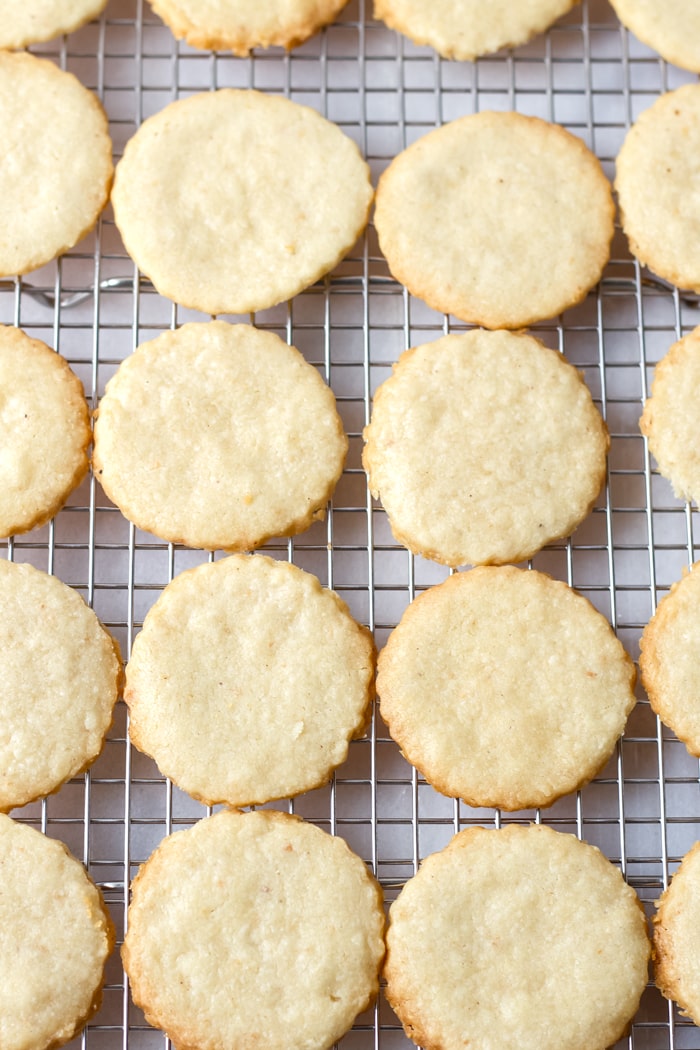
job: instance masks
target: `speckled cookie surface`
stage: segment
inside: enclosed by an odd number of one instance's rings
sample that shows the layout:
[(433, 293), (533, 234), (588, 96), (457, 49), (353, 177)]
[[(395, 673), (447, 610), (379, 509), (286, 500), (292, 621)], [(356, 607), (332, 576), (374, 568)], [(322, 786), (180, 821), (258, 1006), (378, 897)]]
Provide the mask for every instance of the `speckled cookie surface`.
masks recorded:
[(144, 122), (127, 145), (116, 172), (112, 199), (116, 222), (130, 255), (163, 295), (183, 305), (211, 314), (255, 312), (289, 299), (333, 269), (354, 244), (366, 224), (373, 195), (368, 168), (355, 144), (335, 125), (311, 109), (281, 97), (245, 90), (221, 89), (174, 102)]
[(383, 718), (407, 759), (440, 791), (474, 805), (512, 810), (545, 806), (588, 782), (608, 760), (634, 703), (635, 668), (604, 617), (568, 586), (539, 572), (506, 567), (479, 567), (452, 577), (423, 593), (408, 607), (379, 657), (377, 688)]
[(489, 328), (519, 328), (552, 316), (579, 302), (598, 281), (609, 256), (614, 210), (611, 188), (599, 162), (581, 141), (556, 124), (510, 112), (482, 112), (458, 119), (422, 137), (395, 158), (380, 178), (374, 219), (381, 247), (393, 276), (434, 309)]
[(276, 335), (249, 326), (212, 322), (188, 324), (144, 344), (125, 360), (108, 384), (96, 415), (93, 469), (108, 495), (132, 522), (164, 539), (206, 549), (250, 550), (273, 536), (297, 534), (325, 515), (327, 502), (341, 474), (348, 445), (333, 393), (315, 368)]
[(195, 797), (208, 803), (253, 804), (294, 795), (326, 783), (335, 767), (346, 759), (350, 738), (363, 733), (373, 690), (374, 646), (369, 632), (353, 620), (345, 604), (308, 572), (261, 555), (235, 555), (182, 573), (170, 583), (145, 619), (143, 629), (136, 639), (126, 673), (125, 699), (131, 710), (130, 734), (135, 745), (154, 758), (162, 772)]
[(245, 813), (224, 811), (164, 840), (134, 880), (123, 958), (133, 996), (151, 1024), (164, 1030), (177, 1046), (204, 1050), (255, 1046), (262, 1050), (286, 1050), (291, 1044), (304, 1050), (325, 1050), (348, 1030), (356, 1017), (376, 995), (384, 948), (381, 891), (362, 861), (340, 840), (295, 817), (272, 811)]
[(121, 679), (121, 663), (117, 645), (76, 591), (52, 576), (31, 567), (0, 560), (0, 590), (4, 619), (2, 643), (0, 650), (0, 810), (9, 810), (52, 792), (71, 777), (85, 770), (100, 752), (111, 721)]
[(49, 40), (59, 35), (71, 32), (99, 15), (106, 5), (107, 0), (18, 0), (0, 0), (0, 49), (22, 48), (36, 42)]
[(247, 55), (254, 47), (282, 46), (289, 49), (300, 44), (333, 20), (348, 0), (270, 0), (262, 4), (255, 0), (150, 0), (153, 9), (171, 29), (178, 39), (184, 39), (192, 46), (205, 49), (228, 49), (241, 56)]
[(477, 330), (445, 337), (403, 353), (389, 379), (376, 391), (363, 457), (371, 491), (384, 504), (395, 536), (413, 551), (453, 567), (465, 564), (497, 564), (529, 558), (549, 541), (568, 534), (588, 514), (604, 481), (609, 440), (606, 428), (579, 373), (559, 354), (528, 335)]
[(520, 45), (547, 29), (554, 21), (571, 9), (578, 0), (518, 0), (517, 4), (509, 0), (400, 0), (375, 0), (374, 9), (376, 18), (382, 19), (388, 26), (405, 34), (416, 43), (430, 45), (446, 58), (468, 60), (509, 47)]
[(700, 1024), (700, 843), (696, 843), (683, 859), (669, 886), (660, 899), (654, 920), (654, 964), (656, 984), (664, 996), (677, 1002), (682, 1012), (691, 1017), (696, 1024)]
[(43, 525), (62, 507), (70, 493), (86, 475), (89, 463), (87, 450), (92, 439), (89, 412), (81, 384), (64, 359), (40, 341), (31, 339), (18, 328), (0, 326), (0, 500), (0, 536), (5, 537)]
[(671, 483), (676, 496), (682, 499), (699, 501), (700, 497), (700, 436), (697, 423), (700, 410), (700, 326), (673, 345), (656, 367), (650, 396), (646, 401), (640, 423), (641, 432), (648, 438), (649, 448), (656, 460), (660, 471)]
[(63, 1045), (77, 1034), (99, 1007), (102, 996), (103, 968), (114, 943), (114, 931), (100, 894), (80, 863), (58, 842), (31, 828), (0, 814), (0, 1046), (5, 1050), (48, 1050)]
[(658, 275), (681, 288), (700, 291), (700, 204), (695, 193), (688, 191), (700, 181), (700, 84), (693, 83), (661, 95), (652, 106), (642, 112), (628, 132), (617, 158), (615, 185), (618, 193), (622, 225), (633, 254)]
[(36, 269), (72, 247), (93, 228), (109, 194), (113, 171), (111, 142), (106, 117), (97, 98), (74, 77), (48, 61), (23, 52), (1, 52), (0, 57), (0, 276), (23, 274)]
[(505, 1046), (531, 1050), (603, 1050), (621, 1036), (636, 1010), (646, 983), (650, 950), (643, 911), (634, 890), (624, 882), (620, 873), (596, 848), (547, 827), (511, 825), (502, 830), (468, 829), (457, 835), (444, 850), (428, 857), (391, 907), (386, 960), (387, 995), (410, 1038), (430, 1050), (492, 1050)]
[(611, 0), (611, 5), (624, 25), (634, 33), (641, 41), (657, 51), (668, 61), (691, 71), (700, 72), (700, 9), (694, 0)]

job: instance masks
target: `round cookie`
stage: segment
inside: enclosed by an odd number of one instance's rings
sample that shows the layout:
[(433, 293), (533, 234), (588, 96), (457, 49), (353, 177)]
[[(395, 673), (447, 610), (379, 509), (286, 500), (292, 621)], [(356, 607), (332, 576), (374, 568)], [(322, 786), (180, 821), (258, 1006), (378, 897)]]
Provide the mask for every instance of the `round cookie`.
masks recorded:
[(427, 858), (391, 907), (385, 969), (387, 996), (410, 1038), (428, 1050), (489, 1050), (497, 1046), (537, 1050), (602, 1050), (622, 1035), (637, 1008), (646, 983), (650, 949), (643, 910), (633, 889), (625, 883), (620, 873), (595, 847), (541, 825), (510, 825), (502, 830), (471, 828), (456, 835), (444, 850)]
[(517, 4), (509, 0), (489, 0), (488, 4), (480, 0), (375, 0), (374, 14), (391, 28), (403, 33), (417, 44), (433, 46), (443, 57), (450, 59), (471, 60), (507, 47), (515, 47), (544, 32), (552, 23), (571, 9), (579, 0), (518, 0)]
[(647, 437), (650, 449), (656, 460), (661, 474), (669, 480), (677, 497), (684, 500), (700, 501), (700, 439), (697, 422), (700, 405), (700, 326), (673, 345), (656, 367), (650, 396), (646, 401), (640, 423), (641, 432)]
[(51, 62), (23, 52), (0, 52), (0, 257), (0, 276), (21, 275), (39, 267), (71, 248), (93, 228), (109, 196), (113, 172), (111, 143), (106, 115), (96, 97), (71, 74), (61, 70)]
[(372, 494), (383, 502), (395, 537), (412, 551), (454, 567), (465, 564), (497, 564), (529, 558), (551, 540), (568, 535), (590, 511), (604, 481), (609, 437), (604, 423), (579, 373), (560, 355), (529, 335), (475, 330), (442, 338), (403, 353), (391, 377), (376, 390), (370, 426), (366, 427), (363, 460)]
[(482, 112), (458, 119), (427, 134), (397, 156), (379, 179), (374, 223), (392, 275), (434, 309), (488, 328), (520, 328), (557, 314), (580, 301), (597, 282), (608, 259), (613, 230), (614, 205), (610, 186), (598, 161), (582, 141), (555, 124), (513, 112)]
[(0, 1046), (5, 1050), (52, 1050), (71, 1040), (97, 1011), (101, 1003), (104, 964), (114, 945), (114, 929), (98, 890), (82, 866), (61, 843), (0, 814), (0, 1024)]
[(135, 1002), (143, 1009), (149, 1023), (164, 1030), (176, 1045), (212, 1050), (224, 1047), (255, 1047), (259, 1050), (287, 1050), (290, 1044), (310, 1050), (325, 1050), (344, 1034), (377, 993), (379, 968), (384, 954), (382, 892), (361, 861), (343, 841), (298, 818), (272, 811), (245, 813), (223, 811), (165, 839), (135, 877), (122, 956)]
[(163, 295), (185, 306), (211, 314), (240, 314), (262, 310), (289, 299), (334, 268), (365, 228), (373, 195), (368, 168), (354, 143), (336, 126), (311, 109), (284, 98), (249, 90), (221, 89), (174, 102), (145, 122), (127, 144), (116, 171), (112, 200), (116, 222), (130, 256)]
[(187, 324), (144, 344), (125, 360), (107, 386), (96, 416), (93, 470), (109, 497), (132, 523), (166, 540), (206, 549), (250, 550), (273, 536), (296, 535), (324, 516), (327, 502), (342, 472), (348, 444), (332, 391), (302, 355), (273, 334), (244, 325), (213, 322)]
[(659, 276), (684, 289), (700, 291), (700, 205), (688, 188), (700, 180), (700, 84), (693, 83), (661, 95), (651, 107), (642, 112), (627, 134), (617, 158), (615, 187), (618, 193), (622, 225), (632, 253)]
[(56, 791), (66, 780), (84, 771), (100, 753), (110, 724), (121, 681), (121, 662), (118, 646), (77, 592), (56, 578), (29, 566), (0, 560), (0, 596), (5, 620), (0, 659), (0, 811), (6, 811)]
[(586, 784), (601, 769), (613, 751), (634, 703), (635, 668), (604, 617), (567, 585), (544, 574), (507, 567), (481, 567), (457, 574), (420, 595), (408, 608), (380, 654), (377, 683), (382, 717), (405, 756), (438, 791), (476, 806), (513, 810), (548, 806), (559, 797)]
[(155, 759), (161, 771), (192, 796), (209, 804), (223, 802), (243, 806), (288, 797), (325, 784), (347, 755), (350, 738), (363, 734), (373, 693), (374, 647), (370, 633), (353, 620), (345, 604), (313, 576), (289, 564), (260, 555), (236, 555), (181, 573), (167, 587), (147, 615), (126, 670), (125, 698), (131, 711), (130, 734), (134, 745)]
[(690, 71), (700, 72), (700, 9), (694, 0), (610, 0), (612, 6), (622, 23), (636, 35), (641, 41), (660, 53), (666, 60)]
[(92, 438), (89, 410), (85, 400), (82, 384), (62, 357), (40, 341), (31, 339), (19, 329), (0, 325), (0, 446), (4, 450), (0, 462), (0, 537), (4, 538), (43, 525), (55, 515), (87, 472), (89, 464), (87, 451)]
[(46, 41), (73, 31), (99, 15), (106, 5), (107, 0), (24, 0), (20, 3), (15, 0), (0, 0), (0, 49), (23, 48), (32, 43)]
[(640, 667), (642, 682), (649, 698), (652, 709), (686, 746), (692, 755), (700, 756), (700, 679), (697, 672), (700, 667), (700, 573), (696, 564), (691, 572), (686, 573), (660, 602), (654, 615), (645, 628), (640, 641)]
[(696, 843), (683, 859), (671, 882), (657, 904), (658, 911), (653, 918), (654, 974), (657, 986), (664, 996), (677, 1002), (682, 1012), (690, 1016), (696, 1025), (700, 1023), (700, 970), (698, 964), (700, 957), (700, 843)]
[(256, 0), (151, 0), (152, 8), (170, 28), (177, 39), (183, 39), (191, 46), (202, 49), (229, 50), (242, 57), (247, 56), (253, 48), (279, 46), (290, 49), (302, 43), (332, 21), (348, 0), (275, 0), (261, 4)]

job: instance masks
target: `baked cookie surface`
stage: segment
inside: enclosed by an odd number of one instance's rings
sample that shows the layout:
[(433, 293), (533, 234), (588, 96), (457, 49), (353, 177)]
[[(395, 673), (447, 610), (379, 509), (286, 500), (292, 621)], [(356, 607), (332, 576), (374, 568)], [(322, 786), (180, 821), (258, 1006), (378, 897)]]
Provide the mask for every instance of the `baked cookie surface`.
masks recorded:
[(61, 70), (51, 62), (23, 52), (0, 52), (0, 267), (0, 276), (23, 274), (40, 267), (73, 246), (93, 228), (109, 196), (113, 172), (112, 149), (107, 120), (98, 99), (71, 74)]
[(479, 567), (452, 577), (423, 593), (409, 606), (379, 656), (377, 686), (382, 717), (405, 756), (437, 790), (475, 806), (515, 810), (549, 805), (557, 798), (586, 784), (608, 760), (634, 703), (635, 667), (604, 618), (588, 601), (565, 584), (539, 572), (506, 567)]
[(167, 540), (205, 549), (250, 550), (273, 536), (296, 535), (324, 516), (328, 500), (342, 472), (348, 444), (332, 391), (302, 355), (274, 334), (243, 325), (213, 322), (187, 324), (144, 344), (123, 362), (107, 386), (96, 415), (93, 471), (110, 498), (135, 525)]
[(658, 911), (653, 918), (654, 974), (657, 986), (666, 998), (675, 1000), (683, 1012), (690, 1016), (697, 1025), (700, 1021), (700, 842), (696, 844), (685, 856), (657, 905)]
[(24, 0), (20, 3), (15, 0), (0, 0), (0, 49), (23, 48), (32, 43), (49, 40), (59, 35), (71, 32), (99, 15), (106, 5), (107, 0)]
[(373, 195), (368, 167), (355, 144), (336, 126), (311, 109), (286, 99), (250, 90), (221, 89), (174, 102), (144, 122), (126, 146), (116, 171), (112, 200), (116, 223), (130, 255), (163, 295), (185, 306), (211, 314), (242, 314), (263, 309), (289, 299), (334, 268), (364, 231)]
[(700, 72), (700, 10), (695, 0), (610, 0), (611, 5), (623, 24), (635, 34), (641, 41), (660, 53), (666, 60), (691, 71)]
[(19, 329), (0, 325), (0, 442), (3, 452), (0, 462), (0, 537), (5, 537), (43, 525), (55, 515), (87, 473), (89, 462), (87, 451), (92, 439), (89, 412), (81, 383), (64, 359), (42, 342), (31, 339)]
[(394, 159), (379, 180), (374, 219), (380, 245), (393, 276), (434, 309), (488, 328), (520, 328), (554, 315), (579, 302), (598, 281), (609, 256), (614, 213), (611, 188), (599, 162), (582, 141), (555, 124), (513, 112), (482, 112), (455, 120), (423, 136)]
[(147, 615), (126, 670), (125, 698), (131, 711), (130, 732), (134, 745), (155, 759), (161, 771), (191, 795), (206, 803), (255, 804), (290, 796), (327, 783), (334, 768), (345, 760), (350, 739), (363, 733), (373, 692), (374, 646), (370, 633), (353, 620), (345, 604), (308, 572), (261, 555), (234, 555), (180, 574), (168, 586)]
[(378, 972), (384, 951), (381, 889), (346, 843), (295, 817), (272, 811), (245, 813), (224, 811), (164, 840), (133, 881), (127, 933), (122, 955), (134, 998), (151, 1024), (164, 1030), (177, 1046), (196, 1046), (199, 1050), (251, 1046), (266, 1050), (287, 1050), (290, 1044), (308, 1050), (324, 1050), (349, 1029), (358, 1013), (368, 1006), (378, 989)]
[(524, 43), (547, 29), (553, 22), (572, 8), (579, 0), (518, 0), (517, 4), (508, 0), (399, 0), (375, 0), (374, 9), (375, 17), (382, 20), (391, 28), (398, 30), (420, 45), (427, 44), (433, 47), (444, 57), (452, 59), (472, 60), (479, 56), (492, 53), (506, 47), (514, 47)]
[(114, 943), (114, 929), (98, 890), (81, 865), (61, 843), (0, 814), (0, 1012), (0, 1046), (5, 1050), (48, 1050), (63, 1045), (79, 1032), (100, 1006), (104, 965)]
[(454, 567), (465, 564), (497, 564), (529, 558), (549, 541), (569, 534), (591, 510), (605, 478), (609, 437), (605, 426), (579, 373), (562, 356), (529, 335), (477, 330), (447, 336), (403, 353), (392, 374), (375, 392), (371, 423), (366, 429), (363, 460), (372, 494), (383, 502), (395, 536), (414, 552)]
[(502, 830), (469, 829), (457, 834), (445, 849), (428, 857), (391, 907), (385, 969), (388, 997), (409, 1036), (427, 1050), (489, 1050), (514, 1045), (524, 1050), (603, 1050), (621, 1036), (636, 1010), (647, 979), (649, 947), (643, 911), (634, 891), (598, 849), (547, 827), (510, 825)]
[(77, 592), (56, 578), (27, 565), (0, 560), (0, 593), (4, 615), (3, 641), (0, 650), (0, 810), (10, 810), (57, 790), (66, 780), (84, 771), (101, 752), (121, 683), (121, 663), (118, 646)]

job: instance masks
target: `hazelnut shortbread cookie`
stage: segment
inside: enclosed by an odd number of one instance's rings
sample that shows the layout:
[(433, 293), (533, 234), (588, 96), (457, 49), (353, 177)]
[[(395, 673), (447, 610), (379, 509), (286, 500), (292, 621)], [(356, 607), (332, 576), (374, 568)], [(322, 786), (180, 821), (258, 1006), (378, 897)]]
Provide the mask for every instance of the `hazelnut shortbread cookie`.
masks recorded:
[(374, 9), (375, 17), (384, 21), (388, 26), (401, 32), (420, 45), (431, 45), (445, 58), (468, 60), (509, 47), (520, 45), (544, 31), (557, 19), (571, 9), (579, 0), (479, 0), (375, 0)]
[(393, 276), (434, 309), (489, 328), (520, 328), (554, 315), (579, 302), (598, 281), (608, 259), (613, 230), (614, 206), (611, 189), (599, 162), (582, 141), (557, 125), (513, 112), (483, 112), (457, 119), (422, 137), (395, 158), (380, 178), (377, 194), (375, 221), (379, 242)]
[(122, 956), (134, 999), (151, 1024), (164, 1030), (175, 1045), (206, 1050), (254, 1046), (262, 1050), (286, 1050), (291, 1045), (311, 1050), (325, 1050), (344, 1034), (377, 993), (379, 968), (384, 954), (382, 892), (364, 864), (343, 841), (296, 817), (273, 811), (243, 812), (223, 811), (165, 839), (135, 877)]
[(380, 655), (377, 684), (382, 716), (407, 759), (443, 794), (462, 798), (471, 805), (515, 810), (550, 805), (555, 799), (586, 784), (608, 760), (634, 703), (635, 667), (604, 617), (581, 595), (543, 573), (506, 567), (479, 567), (451, 577), (420, 595), (407, 609)]
[(4, 621), (0, 661), (0, 810), (10, 810), (57, 790), (68, 779), (85, 770), (100, 753), (110, 724), (121, 681), (121, 662), (118, 646), (77, 592), (56, 578), (29, 566), (0, 560), (0, 592)]
[(188, 324), (144, 344), (121, 364), (99, 405), (95, 425), (94, 472), (107, 493), (130, 521), (166, 540), (208, 549), (250, 550), (272, 536), (294, 535), (324, 516), (327, 502), (342, 471), (348, 444), (332, 391), (302, 355), (275, 335), (244, 325), (213, 322)]
[(698, 961), (700, 957), (700, 841), (687, 853), (657, 905), (658, 910), (653, 919), (654, 925), (653, 937), (655, 981), (664, 996), (677, 1002), (682, 1012), (691, 1017), (695, 1024), (700, 1024), (700, 970)]
[(49, 40), (59, 35), (71, 32), (99, 15), (106, 5), (107, 0), (18, 0), (0, 0), (0, 49), (23, 48), (32, 43)]
[(569, 534), (591, 510), (605, 477), (609, 437), (603, 421), (580, 374), (562, 356), (529, 335), (475, 330), (447, 336), (403, 353), (391, 376), (376, 392), (363, 458), (373, 496), (381, 499), (395, 536), (412, 551), (451, 566), (486, 563), (497, 564), (529, 558), (549, 541)]
[(236, 555), (180, 573), (167, 587), (147, 615), (127, 666), (125, 696), (131, 712), (130, 733), (134, 745), (154, 758), (162, 772), (191, 795), (206, 803), (255, 804), (293, 795), (323, 785), (347, 755), (350, 739), (363, 733), (373, 692), (374, 646), (369, 632), (354, 621), (345, 603), (310, 574), (290, 564), (259, 555)]
[(700, 72), (700, 8), (695, 0), (610, 0), (612, 6), (623, 24), (635, 34), (641, 41), (660, 53), (666, 60), (690, 71)]
[(211, 314), (255, 312), (289, 299), (334, 268), (364, 231), (373, 195), (368, 167), (355, 144), (335, 125), (311, 109), (281, 97), (250, 90), (222, 89), (175, 102), (144, 122), (127, 145), (116, 172), (112, 199), (116, 222), (130, 255), (160, 293), (183, 305)]
[(0, 276), (23, 274), (36, 269), (72, 247), (93, 228), (109, 196), (113, 172), (111, 143), (106, 116), (97, 98), (71, 74), (61, 70), (51, 62), (24, 52), (0, 52)]
[(487, 1050), (505, 1046), (529, 1050), (604, 1050), (619, 1038), (634, 1015), (646, 983), (650, 948), (644, 914), (636, 893), (597, 848), (544, 826), (510, 825), (502, 830), (471, 828), (456, 835), (445, 849), (428, 857), (391, 907), (385, 970), (388, 997), (410, 1038), (429, 1050)]
[(0, 461), (0, 537), (5, 537), (43, 525), (55, 515), (87, 473), (89, 462), (87, 450), (92, 439), (89, 411), (81, 383), (63, 358), (42, 342), (30, 338), (18, 328), (0, 326), (0, 445), (3, 451)]

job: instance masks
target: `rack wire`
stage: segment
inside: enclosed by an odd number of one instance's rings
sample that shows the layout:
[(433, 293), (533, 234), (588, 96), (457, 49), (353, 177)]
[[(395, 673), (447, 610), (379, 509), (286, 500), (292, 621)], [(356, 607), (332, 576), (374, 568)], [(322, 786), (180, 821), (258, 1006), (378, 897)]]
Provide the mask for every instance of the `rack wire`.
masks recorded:
[[(511, 109), (559, 122), (588, 142), (612, 178), (616, 154), (630, 122), (661, 93), (695, 78), (665, 63), (621, 28), (606, 0), (585, 0), (548, 32), (528, 45), (471, 63), (447, 62), (371, 20), (370, 0), (351, 0), (334, 25), (290, 54), (258, 51), (249, 59), (193, 50), (177, 43), (143, 0), (111, 0), (100, 20), (57, 42), (32, 48), (74, 73), (105, 102), (117, 157), (142, 120), (169, 102), (196, 91), (236, 85), (286, 95), (327, 115), (358, 143), (376, 178), (396, 153), (433, 127), (474, 110)], [(607, 485), (593, 513), (570, 540), (549, 546), (529, 563), (577, 587), (605, 614), (635, 659), (640, 633), (662, 595), (697, 556), (698, 511), (679, 502), (654, 468), (637, 424), (655, 365), (674, 341), (700, 323), (699, 299), (678, 292), (638, 267), (618, 230), (603, 281), (583, 303), (557, 320), (536, 326), (536, 334), (582, 370), (612, 433)], [(285, 804), (289, 809), (344, 837), (378, 875), (389, 901), (423, 858), (467, 825), (537, 820), (597, 844), (622, 871), (650, 910), (684, 854), (700, 835), (698, 761), (658, 722), (641, 693), (615, 757), (590, 785), (546, 810), (503, 815), (439, 796), (403, 759), (377, 715), (329, 786)], [(355, 616), (373, 630), (380, 647), (415, 594), (445, 577), (446, 569), (410, 555), (393, 540), (384, 513), (369, 497), (361, 464), (362, 428), (369, 421), (372, 394), (403, 349), (465, 326), (428, 309), (391, 279), (371, 229), (334, 273), (289, 303), (245, 319), (276, 332), (299, 348), (332, 384), (350, 439), (349, 460), (326, 520), (293, 540), (268, 544), (266, 551), (315, 573), (346, 600)], [(96, 231), (61, 260), (20, 280), (0, 281), (0, 323), (15, 324), (61, 351), (81, 378), (93, 407), (120, 361), (141, 342), (186, 321), (206, 319), (160, 298), (127, 258), (108, 208)], [(161, 778), (153, 763), (128, 745), (125, 709), (121, 703), (104, 752), (88, 774), (70, 782), (59, 793), (13, 814), (65, 842), (86, 864), (105, 895), (122, 938), (131, 877), (164, 835), (197, 820), (208, 811)], [(6, 542), (6, 555), (56, 574), (79, 591), (118, 639), (126, 656), (148, 609), (173, 575), (215, 555), (162, 543), (127, 523), (90, 477), (50, 525)], [(74, 1045), (97, 1050), (150, 1050), (164, 1043), (132, 1005), (117, 952), (108, 965), (104, 1007)], [(700, 1032), (650, 985), (624, 1046), (638, 1050), (700, 1049)], [(382, 997), (341, 1043), (348, 1050), (405, 1050), (410, 1045)]]

